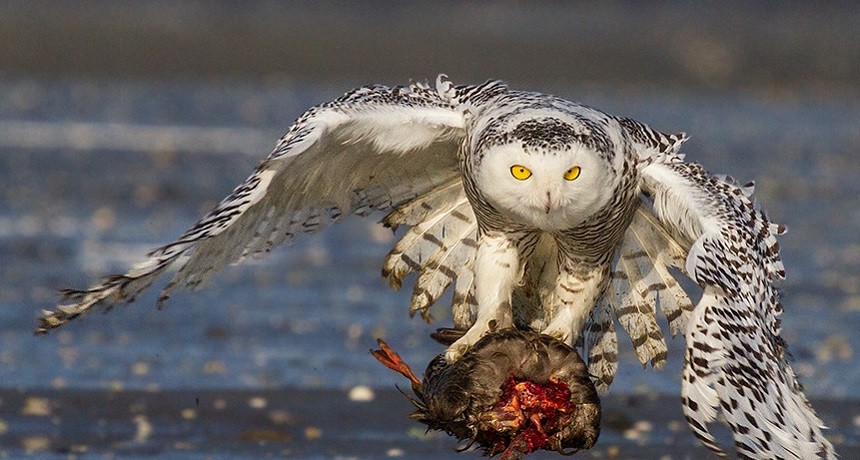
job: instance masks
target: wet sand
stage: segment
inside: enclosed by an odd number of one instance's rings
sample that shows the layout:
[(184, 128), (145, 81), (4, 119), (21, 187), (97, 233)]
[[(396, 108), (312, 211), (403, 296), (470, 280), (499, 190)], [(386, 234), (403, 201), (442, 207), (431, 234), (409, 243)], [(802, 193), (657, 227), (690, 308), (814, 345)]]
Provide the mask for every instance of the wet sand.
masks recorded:
[[(438, 432), (426, 433), (422, 424), (406, 419), (412, 405), (395, 390), (372, 390), (372, 400), (357, 400), (345, 391), (284, 388), (275, 390), (251, 391), (210, 390), (128, 391), (119, 389), (106, 391), (66, 390), (0, 390), (2, 414), (0, 418), (0, 456), (39, 458), (232, 458), (241, 459), (293, 457), (302, 458), (377, 458), (390, 457), (479, 458), (480, 452), (455, 453), (456, 440)], [(697, 443), (684, 422), (678, 398), (623, 395), (609, 395), (603, 398), (603, 419), (601, 436), (595, 448), (577, 455), (581, 458), (673, 459), (712, 458), (707, 450)], [(812, 401), (821, 414), (832, 426), (828, 434), (843, 459), (860, 458), (860, 445), (857, 441), (860, 421), (855, 414), (860, 413), (860, 402)], [(555, 453), (540, 453), (528, 458), (559, 458)]]

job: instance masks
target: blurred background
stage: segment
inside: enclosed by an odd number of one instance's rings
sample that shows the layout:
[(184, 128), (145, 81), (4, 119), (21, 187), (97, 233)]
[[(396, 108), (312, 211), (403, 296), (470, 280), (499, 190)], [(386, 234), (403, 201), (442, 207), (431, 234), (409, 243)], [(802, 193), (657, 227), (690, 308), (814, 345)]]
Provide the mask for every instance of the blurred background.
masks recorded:
[[(860, 7), (856, 2), (726, 2), (704, 6), (681, 1), (543, 2), (297, 2), (181, 1), (120, 2), (94, 1), (0, 1), (0, 456), (44, 458), (168, 457), (173, 458), (349, 457), (454, 456), (454, 440), (426, 433), (406, 416), (411, 406), (393, 387), (407, 383), (372, 360), (367, 351), (382, 336), (418, 371), (442, 349), (427, 337), (434, 328), (451, 323), (443, 300), (432, 326), (408, 318), (409, 288), (395, 294), (380, 281), (379, 268), (394, 238), (371, 219), (354, 218), (259, 261), (227, 269), (200, 292), (175, 294), (163, 311), (154, 310), (155, 291), (108, 315), (91, 315), (43, 338), (31, 335), (40, 310), (55, 305), (59, 288), (88, 286), (100, 276), (125, 270), (152, 248), (171, 241), (240, 183), (302, 111), (364, 84), (398, 85), (447, 73), (456, 84), (503, 78), (514, 88), (546, 92), (640, 120), (666, 132), (688, 132), (687, 157), (714, 172), (757, 181), (757, 196), (773, 220), (790, 228), (780, 242), (789, 277), (783, 285), (783, 334), (794, 357), (793, 365), (844, 459), (860, 455), (860, 300)], [(622, 363), (605, 402), (603, 433), (591, 456), (630, 458), (700, 458), (703, 452), (683, 422), (678, 398), (683, 338), (671, 339), (669, 363), (663, 371), (641, 370), (626, 336), (619, 335)]]

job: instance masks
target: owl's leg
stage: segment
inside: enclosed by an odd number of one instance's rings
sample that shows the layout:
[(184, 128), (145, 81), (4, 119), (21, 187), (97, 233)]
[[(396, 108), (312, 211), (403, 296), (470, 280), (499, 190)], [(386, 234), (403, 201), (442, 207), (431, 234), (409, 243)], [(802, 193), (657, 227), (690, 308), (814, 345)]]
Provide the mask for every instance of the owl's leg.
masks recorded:
[(607, 277), (606, 270), (600, 267), (587, 271), (573, 270), (568, 267), (562, 267), (558, 275), (555, 288), (550, 298), (545, 300), (550, 301), (549, 310), (553, 315), (550, 322), (541, 333), (552, 336), (572, 346), (578, 337), (582, 327), (603, 291)]
[(475, 322), (466, 333), (446, 350), (446, 360), (450, 363), (455, 361), (488, 332), (513, 326), (511, 299), (512, 291), (521, 274), (519, 265), (519, 255), (515, 245), (508, 237), (500, 233), (486, 233), (480, 237), (474, 264), (474, 284), (477, 309)]

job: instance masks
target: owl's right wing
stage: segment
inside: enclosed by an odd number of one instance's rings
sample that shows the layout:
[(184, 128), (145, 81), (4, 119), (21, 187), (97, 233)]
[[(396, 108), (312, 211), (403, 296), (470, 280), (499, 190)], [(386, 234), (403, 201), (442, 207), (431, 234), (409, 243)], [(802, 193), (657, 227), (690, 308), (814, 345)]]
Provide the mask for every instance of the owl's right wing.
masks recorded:
[(152, 251), (148, 258), (124, 274), (110, 276), (87, 290), (65, 290), (65, 304), (58, 305), (54, 311), (44, 311), (37, 332), (43, 333), (58, 327), (98, 306), (108, 308), (132, 301), (172, 265), (179, 268), (159, 297), (159, 305), (177, 288), (197, 287), (226, 264), (240, 261), (247, 256), (261, 255), (277, 244), (287, 243), (301, 233), (309, 233), (352, 213), (363, 215), (376, 210), (390, 209), (445, 185), (460, 183), (457, 149), (465, 135), (464, 114), (457, 109), (452, 85), (440, 77), (436, 89), (420, 83), (401, 87), (368, 86), (356, 89), (333, 101), (312, 108), (299, 118), (279, 142), (271, 155), (257, 166), (253, 174), (209, 213), (175, 241)]
[[(640, 233), (638, 240), (657, 266), (675, 266), (703, 288), (703, 295), (691, 312), (684, 308), (677, 313), (679, 329), (684, 332), (687, 344), (682, 381), (683, 408), (690, 427), (705, 445), (721, 455), (725, 455), (708, 428), (708, 424), (717, 420), (720, 412), (733, 432), (735, 447), (740, 458), (782, 458), (786, 459), (835, 458), (833, 447), (823, 434), (824, 425), (807, 400), (788, 360), (785, 343), (780, 336), (782, 307), (775, 283), (785, 276), (775, 236), (783, 232), (784, 228), (771, 222), (752, 200), (752, 184), (740, 186), (730, 178), (711, 175), (698, 164), (685, 162), (676, 150), (685, 137), (662, 135), (643, 125), (628, 120), (625, 128), (631, 130), (639, 146), (641, 186), (645, 196), (638, 217), (650, 220), (652, 229), (661, 234), (659, 250), (654, 252), (647, 241), (657, 238)], [(644, 287), (659, 291), (661, 303), (671, 297), (666, 289), (667, 282)], [(643, 259), (630, 253), (630, 260)], [(621, 259), (625, 255), (622, 242)]]

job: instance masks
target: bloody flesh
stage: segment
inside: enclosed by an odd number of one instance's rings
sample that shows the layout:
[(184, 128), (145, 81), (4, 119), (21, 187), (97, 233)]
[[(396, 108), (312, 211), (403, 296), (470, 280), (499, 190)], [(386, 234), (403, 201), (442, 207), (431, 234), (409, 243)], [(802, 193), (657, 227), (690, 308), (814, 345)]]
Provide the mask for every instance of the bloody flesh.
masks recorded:
[(571, 402), (571, 392), (567, 385), (552, 379), (542, 384), (516, 378), (512, 373), (502, 387), (502, 394), (491, 410), (482, 417), (487, 429), (498, 434), (494, 444), (490, 451), (490, 456), (502, 452), (500, 460), (520, 458), (531, 452), (547, 447), (549, 443), (549, 437), (560, 424), (559, 420), (573, 412), (574, 406)]

